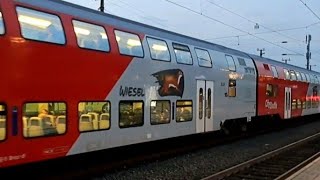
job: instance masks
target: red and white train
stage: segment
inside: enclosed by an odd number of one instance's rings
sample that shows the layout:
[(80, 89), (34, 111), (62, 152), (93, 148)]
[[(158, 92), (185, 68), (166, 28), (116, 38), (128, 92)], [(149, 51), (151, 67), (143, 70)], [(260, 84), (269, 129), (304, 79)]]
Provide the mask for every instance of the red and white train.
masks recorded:
[(0, 168), (35, 162), (128, 145), (193, 134), (227, 130), (236, 125), (245, 129), (247, 122), (271, 118), (286, 119), (319, 113), (319, 73), (250, 54), (135, 22), (85, 8), (58, 0), (0, 0), (0, 47), (1, 51), (0, 68), (0, 80), (1, 84), (0, 97)]

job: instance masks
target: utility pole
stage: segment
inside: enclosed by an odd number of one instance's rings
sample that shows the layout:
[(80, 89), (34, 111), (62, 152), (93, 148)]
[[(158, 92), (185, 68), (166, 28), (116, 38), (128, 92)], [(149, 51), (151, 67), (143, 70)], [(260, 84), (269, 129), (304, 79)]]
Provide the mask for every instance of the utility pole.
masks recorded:
[(260, 56), (261, 58), (263, 54), (266, 54), (264, 53), (265, 49), (264, 48), (262, 49), (257, 48), (257, 51), (260, 51)]
[(99, 10), (102, 12), (104, 12), (104, 0), (100, 0), (100, 6)]
[(307, 65), (305, 66), (307, 66), (307, 70), (311, 70), (310, 62), (311, 56), (310, 47), (311, 35), (310, 34), (306, 36), (307, 50), (306, 57), (307, 61)]

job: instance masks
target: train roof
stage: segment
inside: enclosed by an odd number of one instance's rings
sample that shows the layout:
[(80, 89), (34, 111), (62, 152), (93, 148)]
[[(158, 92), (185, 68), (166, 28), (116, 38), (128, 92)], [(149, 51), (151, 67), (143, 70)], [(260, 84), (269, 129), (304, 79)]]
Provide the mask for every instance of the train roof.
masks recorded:
[(93, 22), (105, 24), (109, 24), (117, 28), (121, 28), (123, 30), (127, 30), (133, 32), (140, 32), (152, 36), (167, 39), (178, 42), (182, 44), (188, 44), (205, 48), (211, 49), (244, 57), (248, 57), (247, 53), (220, 45), (209, 42), (185, 35), (170, 31), (159, 28), (138, 22), (127, 19), (117, 16), (105, 13), (74, 4), (67, 2), (59, 0), (16, 0), (16, 1), (47, 9), (53, 9), (58, 12), (72, 15), (80, 18), (89, 20)]
[[(58, 12), (72, 15), (72, 16), (98, 23), (109, 24), (117, 28), (121, 28), (123, 30), (127, 30), (133, 32), (140, 32), (152, 36), (166, 39), (178, 42), (182, 44), (188, 44), (205, 48), (211, 49), (229, 54), (231, 54), (247, 58), (249, 57), (263, 62), (270, 63), (290, 69), (296, 69), (303, 72), (310, 72), (303, 68), (296, 66), (288, 64), (283, 63), (275, 60), (251, 54), (230, 48), (210, 42), (192, 37), (174, 32), (166, 30), (145, 24), (102, 12), (60, 0), (16, 0), (16, 1), (47, 9), (53, 9)], [(312, 71), (314, 73), (320, 75), (318, 72)]]
[(283, 67), (284, 68), (291, 70), (297, 70), (301, 72), (308, 73), (312, 72), (314, 74), (320, 75), (320, 73), (318, 72), (308, 70), (301, 67), (289, 64), (282, 63), (282, 62), (271, 59), (264, 57), (256, 56), (258, 55), (249, 54), (250, 57), (255, 60), (270, 64), (272, 64)]

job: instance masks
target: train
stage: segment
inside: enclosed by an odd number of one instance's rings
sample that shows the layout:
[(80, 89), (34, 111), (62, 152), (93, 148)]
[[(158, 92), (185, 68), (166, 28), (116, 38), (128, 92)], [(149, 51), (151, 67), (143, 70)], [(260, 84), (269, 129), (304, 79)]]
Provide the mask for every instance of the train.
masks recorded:
[(276, 118), (283, 121), (289, 121), (294, 118), (311, 115), (319, 114), (319, 87), (320, 73), (267, 58), (258, 56), (195, 38), (154, 27), (58, 0), (0, 0), (0, 42), (1, 56), (0, 65), (0, 81), (2, 85), (0, 91), (0, 167), (5, 168), (62, 158), (114, 148), (172, 138), (222, 131), (227, 132), (236, 127), (245, 132), (249, 123)]

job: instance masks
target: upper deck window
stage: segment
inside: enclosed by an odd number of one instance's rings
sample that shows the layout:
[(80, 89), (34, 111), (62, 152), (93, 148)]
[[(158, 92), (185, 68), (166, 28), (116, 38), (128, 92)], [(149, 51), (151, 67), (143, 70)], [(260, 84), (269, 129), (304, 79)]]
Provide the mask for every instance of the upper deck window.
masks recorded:
[(302, 81), (302, 77), (300, 73), (301, 72), (296, 71), (296, 77), (298, 81)]
[(307, 82), (311, 82), (310, 74), (306, 73), (307, 81)]
[(315, 83), (315, 79), (313, 75), (314, 74), (310, 74), (310, 81), (311, 83)]
[(284, 69), (285, 79), (289, 79), (288, 80), (290, 79), (290, 75), (288, 70), (286, 69)]
[(291, 70), (290, 73), (290, 79), (293, 80), (297, 80), (296, 74), (295, 71)]
[(65, 44), (66, 40), (65, 39), (64, 33), (61, 22), (58, 16), (42, 12), (29, 9), (20, 7), (17, 7), (18, 19), (20, 24), (22, 35), (24, 38), (48, 42), (60, 44)]
[(203, 50), (201, 49), (195, 48), (196, 53), (199, 65), (199, 66), (208, 67), (212, 67), (212, 61), (210, 57), (209, 52), (207, 50)]
[(117, 41), (120, 53), (121, 54), (126, 55), (139, 57), (143, 57), (144, 55), (144, 54), (141, 42), (138, 36), (138, 35), (125, 32), (117, 30), (115, 30), (116, 39)]
[(300, 75), (301, 73), (301, 78), (304, 83), (306, 81), (306, 77), (305, 73), (301, 72)]
[(2, 14), (0, 11), (0, 34), (4, 34), (5, 32), (3, 20)]
[(272, 74), (273, 72), (273, 77), (278, 77), (278, 73), (276, 67), (275, 66), (271, 66)]
[(227, 60), (228, 67), (230, 71), (236, 71), (236, 67), (233, 57), (229, 55), (224, 56), (226, 57), (226, 62)]
[(242, 58), (238, 58), (239, 65), (244, 66), (246, 66), (246, 63), (244, 59)]
[(189, 65), (193, 64), (193, 62), (190, 50), (188, 46), (179, 44), (173, 43), (173, 46), (176, 57), (176, 61), (179, 63), (186, 64), (191, 64)]
[(319, 84), (319, 80), (317, 76), (315, 75), (314, 74), (315, 83)]
[(88, 49), (98, 50), (108, 52), (110, 49), (108, 39), (108, 37), (104, 28), (103, 27), (87, 23), (74, 20), (73, 19), (74, 30), (76, 34), (77, 38), (77, 42), (80, 47)]
[(157, 60), (166, 61), (170, 61), (170, 54), (168, 48), (168, 47), (165, 41), (152, 38), (149, 38), (148, 36), (147, 40), (148, 42), (151, 55), (151, 58)]

